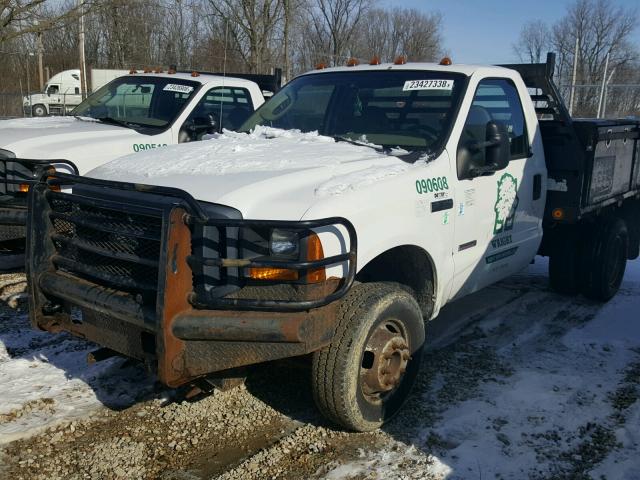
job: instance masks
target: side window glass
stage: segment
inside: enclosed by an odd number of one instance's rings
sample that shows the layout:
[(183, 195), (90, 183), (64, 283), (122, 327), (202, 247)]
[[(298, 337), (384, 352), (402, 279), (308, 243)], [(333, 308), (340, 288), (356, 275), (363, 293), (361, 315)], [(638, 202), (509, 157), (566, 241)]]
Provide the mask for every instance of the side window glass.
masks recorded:
[(515, 86), (512, 82), (506, 79), (486, 79), (479, 83), (470, 108), (460, 140), (458, 148), (458, 169), (460, 174), (462, 164), (466, 167), (481, 167), (486, 165), (486, 147), (476, 147), (487, 141), (487, 123), (492, 122), (508, 133), (510, 148), (510, 159), (522, 158), (529, 155), (529, 145), (525, 119), (519, 96)]
[(59, 86), (57, 85), (51, 85), (48, 87), (47, 94), (51, 95), (54, 94), (58, 94), (59, 90)]
[(236, 87), (215, 87), (208, 91), (198, 103), (185, 121), (179, 133), (179, 143), (201, 140), (205, 134), (210, 134), (223, 129), (237, 130), (254, 111), (250, 94), (247, 89)]
[(489, 79), (481, 82), (476, 92), (472, 106), (472, 110), (483, 111), (489, 116), (491, 121), (505, 126), (509, 136), (510, 142), (511, 159), (526, 157), (529, 152), (528, 138), (523, 110), (518, 93), (515, 86), (511, 81), (504, 79)]

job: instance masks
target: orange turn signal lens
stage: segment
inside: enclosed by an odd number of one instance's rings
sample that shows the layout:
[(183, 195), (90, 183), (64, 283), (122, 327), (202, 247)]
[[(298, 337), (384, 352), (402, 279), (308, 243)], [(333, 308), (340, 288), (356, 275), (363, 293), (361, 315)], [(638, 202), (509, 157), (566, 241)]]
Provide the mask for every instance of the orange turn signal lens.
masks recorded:
[[(324, 258), (324, 253), (322, 244), (317, 234), (311, 233), (308, 238), (307, 251), (307, 260), (319, 260)], [(324, 282), (326, 279), (326, 271), (325, 266), (317, 269), (309, 270), (307, 274), (307, 283), (315, 283)]]
[[(265, 280), (272, 281), (276, 280), (285, 281), (295, 281), (299, 280), (299, 271), (295, 270), (269, 267), (263, 268), (252, 268), (248, 269), (248, 277), (257, 280)], [(317, 234), (312, 233), (308, 236), (307, 243), (307, 261), (320, 260), (324, 258), (324, 253), (322, 244)], [(307, 274), (307, 283), (316, 283), (326, 281), (326, 275), (325, 268), (322, 267), (317, 269), (309, 270)]]
[(249, 277), (256, 280), (273, 280), (294, 281), (298, 280), (299, 276), (297, 271), (288, 269), (273, 268), (269, 267), (270, 268), (249, 268)]
[(23, 193), (27, 193), (29, 190), (29, 184), (20, 184), (19, 187), (19, 192)]
[(565, 213), (563, 209), (561, 208), (557, 208), (552, 211), (552, 218), (557, 221), (560, 221), (564, 219), (565, 217)]

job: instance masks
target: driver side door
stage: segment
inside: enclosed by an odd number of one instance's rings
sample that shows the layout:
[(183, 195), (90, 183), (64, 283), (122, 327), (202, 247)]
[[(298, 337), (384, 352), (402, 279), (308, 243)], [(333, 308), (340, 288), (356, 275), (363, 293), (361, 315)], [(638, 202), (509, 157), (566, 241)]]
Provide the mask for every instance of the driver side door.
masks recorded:
[[(478, 85), (459, 141), (457, 154), (458, 180), (456, 184), (456, 194), (453, 255), (455, 272), (451, 298), (464, 296), (517, 272), (526, 266), (537, 250), (538, 231), (533, 208), (533, 191), (534, 175), (528, 171), (531, 148), (521, 101), (516, 86), (508, 79), (483, 79)], [(470, 162), (477, 166), (485, 165), (488, 146), (473, 148), (487, 141), (487, 126), (489, 122), (499, 125), (509, 136), (509, 161), (506, 167), (469, 178), (460, 178), (461, 173), (460, 162)]]

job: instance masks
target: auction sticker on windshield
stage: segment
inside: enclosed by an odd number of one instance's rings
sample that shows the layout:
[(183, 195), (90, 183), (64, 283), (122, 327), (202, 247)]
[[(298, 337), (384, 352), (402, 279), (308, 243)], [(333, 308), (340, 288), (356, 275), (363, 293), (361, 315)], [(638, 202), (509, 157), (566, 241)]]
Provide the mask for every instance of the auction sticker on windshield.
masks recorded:
[(176, 84), (167, 84), (163, 89), (164, 91), (168, 91), (182, 93), (190, 93), (192, 92), (194, 88), (192, 86)]
[(420, 90), (452, 90), (454, 85), (454, 80), (445, 80), (441, 79), (439, 80), (409, 80), (404, 83), (403, 91)]

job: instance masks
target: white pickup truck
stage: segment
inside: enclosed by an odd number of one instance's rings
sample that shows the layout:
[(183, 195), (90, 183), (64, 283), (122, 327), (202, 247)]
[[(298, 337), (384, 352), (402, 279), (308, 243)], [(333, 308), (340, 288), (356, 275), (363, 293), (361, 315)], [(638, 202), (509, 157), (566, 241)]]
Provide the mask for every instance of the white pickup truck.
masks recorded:
[(167, 72), (132, 73), (115, 79), (95, 92), (74, 109), (72, 116), (16, 119), (0, 121), (0, 269), (13, 267), (10, 261), (23, 248), (26, 217), (26, 192), (41, 168), (51, 164), (60, 172), (82, 174), (102, 164), (126, 154), (164, 147), (168, 145), (199, 140), (205, 135), (226, 129), (235, 130), (264, 102), (263, 91), (275, 93), (280, 85), (280, 70), (273, 75), (231, 74), (227, 76), (218, 74)]
[(118, 159), (81, 177), (52, 171), (31, 189), (27, 247), (30, 317), (34, 327), (54, 332), (64, 330), (102, 344), (102, 356), (116, 352), (142, 361), (169, 387), (201, 382), (226, 385), (246, 366), (275, 359), (312, 354), (312, 388), (320, 410), (330, 419), (346, 428), (363, 431), (377, 428), (394, 415), (406, 399), (420, 367), (425, 337), (425, 321), (434, 318), (445, 304), (523, 270), (538, 253), (549, 256), (552, 287), (606, 301), (618, 291), (628, 258), (638, 257), (640, 177), (638, 154), (640, 122), (570, 119), (552, 81), (554, 56), (544, 64), (497, 67), (397, 62), (317, 70), (297, 77), (250, 117), (238, 133), (225, 132), (214, 139)]

